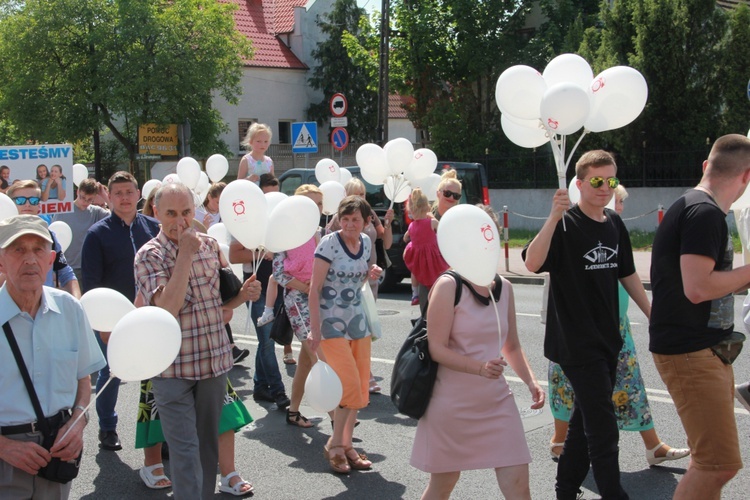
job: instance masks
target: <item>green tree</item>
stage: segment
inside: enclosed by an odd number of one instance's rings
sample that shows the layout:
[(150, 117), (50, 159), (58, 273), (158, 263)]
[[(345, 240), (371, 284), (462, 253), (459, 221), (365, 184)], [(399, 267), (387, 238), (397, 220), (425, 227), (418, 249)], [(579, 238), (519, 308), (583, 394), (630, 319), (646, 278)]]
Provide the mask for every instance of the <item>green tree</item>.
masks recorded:
[(400, 0), (394, 3), (396, 29), (404, 38), (393, 38), (393, 57), (403, 68), (404, 78), (396, 90), (415, 99), (409, 116), (419, 128), (428, 132), (428, 145), (441, 157), (468, 159), (484, 155), (486, 148), (498, 149), (510, 144), (500, 131), (499, 116), (494, 97), (496, 80), (502, 70), (514, 64), (525, 63), (527, 39), (523, 34), (525, 18), (532, 2), (523, 0)]
[(337, 92), (344, 94), (348, 101), (348, 129), (352, 142), (367, 142), (374, 141), (377, 123), (377, 80), (372, 81), (372, 68), (368, 71), (359, 67), (354, 58), (358, 58), (360, 64), (367, 64), (367, 59), (362, 57), (363, 53), (349, 55), (347, 47), (356, 52), (358, 46), (367, 47), (372, 43), (373, 34), (366, 17), (364, 9), (358, 7), (355, 0), (337, 0), (334, 4), (331, 12), (318, 20), (318, 26), (328, 38), (318, 45), (312, 54), (318, 64), (313, 70), (309, 82), (314, 89), (322, 91), (323, 97), (321, 101), (311, 104), (307, 111), (308, 118), (323, 126), (330, 120), (329, 99)]
[(722, 70), (719, 81), (719, 94), (722, 98), (722, 105), (721, 134), (734, 133), (744, 133), (750, 126), (750, 101), (747, 94), (748, 79), (750, 79), (750, 8), (741, 4), (731, 13), (727, 35), (721, 51), (721, 61), (720, 66)]
[(200, 156), (227, 149), (218, 137), (225, 126), (211, 105), (214, 92), (231, 102), (237, 102), (243, 59), (251, 56), (250, 42), (235, 30), (232, 14), (234, 5), (210, 0), (28, 0), (14, 9), (4, 9), (5, 16), (0, 25), (0, 68), (7, 77), (0, 80), (0, 111), (31, 139), (50, 142), (64, 140), (77, 141), (105, 127), (125, 148), (132, 163), (137, 152), (137, 129), (142, 123), (191, 123), (193, 132), (191, 143), (193, 155)]
[(648, 84), (649, 94), (647, 105), (640, 117), (627, 127), (586, 140), (582, 146), (589, 147), (595, 143), (604, 143), (630, 159), (641, 154), (642, 147), (664, 151), (677, 151), (698, 148), (715, 138), (718, 130), (716, 124), (720, 117), (719, 78), (720, 47), (726, 28), (726, 14), (711, 0), (618, 0), (611, 6), (606, 2), (602, 4), (601, 27), (588, 30), (580, 49), (581, 54), (593, 63), (594, 73), (617, 64), (632, 66), (643, 74)]

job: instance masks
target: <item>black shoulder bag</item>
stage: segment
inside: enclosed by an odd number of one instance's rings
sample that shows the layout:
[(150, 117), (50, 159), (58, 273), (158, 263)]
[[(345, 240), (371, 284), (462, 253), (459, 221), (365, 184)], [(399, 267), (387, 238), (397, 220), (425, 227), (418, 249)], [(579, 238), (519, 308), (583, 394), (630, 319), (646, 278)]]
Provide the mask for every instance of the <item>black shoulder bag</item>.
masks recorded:
[[(37, 417), (37, 423), (44, 437), (42, 446), (49, 451), (53, 445), (60, 428), (51, 429), (42, 411), (37, 395), (9, 323), (8, 321), (2, 326), (19, 368)], [(64, 462), (54, 456), (45, 467), (39, 469), (38, 476), (51, 481), (64, 484), (77, 477), (83, 452), (83, 449), (75, 460)], [(58, 426), (62, 427), (70, 417), (62, 420)]]
[[(432, 360), (429, 352), (426, 316), (420, 316), (417, 320), (398, 353), (395, 359), (391, 380), (391, 398), (398, 411), (403, 414), (416, 419), (421, 418), (427, 409), (436, 377), (438, 364)], [(445, 271), (456, 280), (456, 288), (454, 306), (459, 302), (463, 285), (460, 276), (453, 271)]]

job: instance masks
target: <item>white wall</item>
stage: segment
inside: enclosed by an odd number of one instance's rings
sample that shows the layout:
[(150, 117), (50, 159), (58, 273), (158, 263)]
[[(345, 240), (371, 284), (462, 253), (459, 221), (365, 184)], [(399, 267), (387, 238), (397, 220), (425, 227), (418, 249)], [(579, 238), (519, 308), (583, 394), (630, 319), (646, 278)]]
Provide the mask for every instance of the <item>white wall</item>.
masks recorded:
[[(556, 190), (550, 189), (491, 189), (490, 194), (491, 205), (500, 213), (505, 205), (509, 209), (509, 229), (520, 229), (539, 230), (549, 214), (552, 197)], [(629, 230), (638, 230), (651, 232), (655, 231), (658, 219), (656, 212), (644, 216), (662, 204), (665, 210), (688, 189), (683, 187), (669, 188), (635, 188), (628, 188), (629, 196), (626, 200), (622, 217)], [(731, 229), (735, 227), (734, 217), (731, 212), (727, 219)], [(532, 219), (527, 217), (537, 217)]]
[(277, 125), (279, 120), (298, 121), (305, 121), (305, 112), (308, 106), (307, 89), (307, 71), (301, 70), (262, 68), (245, 68), (241, 84), (242, 91), (238, 105), (229, 105), (220, 95), (215, 98), (214, 104), (230, 128), (230, 133), (222, 135), (222, 139), (228, 144), (233, 152), (239, 152), (238, 121), (252, 118), (268, 124), (274, 132), (273, 143), (278, 144), (278, 130)]

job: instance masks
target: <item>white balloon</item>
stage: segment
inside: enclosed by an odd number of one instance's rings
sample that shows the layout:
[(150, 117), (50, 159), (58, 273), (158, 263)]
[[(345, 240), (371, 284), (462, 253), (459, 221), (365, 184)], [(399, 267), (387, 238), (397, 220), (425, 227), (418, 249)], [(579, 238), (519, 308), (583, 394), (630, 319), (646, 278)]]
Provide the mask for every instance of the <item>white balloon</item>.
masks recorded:
[(573, 83), (583, 89), (587, 89), (593, 77), (593, 72), (588, 62), (583, 58), (576, 54), (569, 53), (559, 55), (550, 61), (542, 73), (548, 89), (558, 83), (567, 82)]
[(226, 261), (228, 262), (230, 261), (229, 256), (230, 249), (229, 246), (230, 245), (219, 243), (219, 246), (221, 251), (224, 256)]
[(435, 171), (438, 161), (437, 157), (432, 150), (425, 148), (421, 148), (414, 151), (414, 154), (412, 160), (407, 168), (405, 169), (404, 174), (409, 181), (426, 178)]
[(438, 226), (437, 236), (439, 248), (446, 262), (462, 276), (473, 283), (480, 286), (488, 286), (493, 280), (497, 272), (501, 250), (500, 237), (496, 225), (485, 211), (473, 205), (464, 204), (455, 206), (444, 214)]
[(222, 221), (231, 235), (248, 249), (256, 249), (264, 245), (268, 216), (268, 210), (266, 198), (260, 188), (253, 182), (243, 179), (239, 179), (229, 183), (222, 193), (219, 200), (219, 209)]
[[(108, 288), (94, 288), (83, 294), (80, 300), (82, 306), (92, 328), (98, 331), (108, 332), (112, 332), (119, 321), (128, 313), (134, 310), (135, 307), (128, 298), (115, 290)], [(143, 349), (143, 345), (139, 348)]]
[(172, 364), (179, 353), (182, 343), (181, 328), (175, 317), (163, 308), (152, 306), (144, 306), (136, 309), (128, 313), (120, 320), (112, 331), (107, 347), (107, 355), (111, 373), (122, 380), (134, 382), (151, 378), (160, 374)]
[(327, 158), (322, 159), (316, 164), (315, 171), (316, 178), (319, 184), (329, 181), (333, 181), (340, 182), (340, 167), (334, 160)]
[(299, 247), (311, 239), (317, 230), (320, 219), (320, 214), (317, 204), (311, 199), (306, 196), (292, 196), (280, 201), (270, 214), (266, 237), (266, 246), (270, 252), (284, 251)]
[(390, 172), (387, 159), (384, 151), (379, 145), (368, 143), (359, 147), (356, 154), (356, 159), (357, 163), (360, 167), (361, 174), (364, 180), (373, 185), (382, 185)]
[(89, 172), (87, 167), (82, 164), (78, 163), (73, 165), (73, 181), (76, 187), (79, 185), (81, 181), (89, 177)]
[(577, 177), (574, 177), (570, 182), (568, 188), (568, 193), (569, 199), (571, 204), (577, 204), (580, 199), (580, 192), (578, 188), (576, 183)]
[(229, 244), (229, 233), (224, 223), (220, 222), (212, 225), (208, 228), (207, 233), (210, 236), (216, 239), (219, 244)]
[(345, 186), (348, 181), (352, 179), (352, 175), (350, 171), (346, 168), (340, 168), (340, 181), (339, 179), (340, 184), (344, 185)]
[(166, 175), (163, 179), (162, 184), (183, 183), (181, 179), (178, 174), (174, 173), (173, 173)]
[(547, 131), (541, 125), (540, 120), (521, 120), (513, 118), (506, 114), (501, 114), (501, 126), (506, 136), (510, 141), (519, 146), (526, 148), (536, 148), (550, 141)]
[(648, 86), (642, 74), (633, 68), (624, 66), (617, 66), (605, 70), (594, 78), (587, 89), (591, 104), (591, 109), (589, 115), (584, 124), (585, 128), (592, 132), (600, 132), (617, 129), (629, 124), (637, 118), (644, 109), (648, 96)]
[(211, 181), (215, 183), (221, 181), (226, 175), (229, 169), (228, 160), (222, 154), (214, 154), (207, 159), (206, 164), (206, 172)]
[[(147, 199), (153, 190), (158, 190), (162, 186), (162, 182), (157, 179), (152, 179), (144, 183), (141, 191), (141, 195), (143, 199)], [(174, 175), (173, 173), (169, 175)]]
[(180, 159), (176, 167), (176, 172), (183, 184), (185, 184), (190, 190), (195, 189), (200, 178), (201, 166), (194, 158), (189, 157), (185, 157)]
[(317, 411), (322, 412), (328, 412), (334, 410), (339, 404), (343, 395), (343, 388), (340, 380), (337, 374), (329, 365), (319, 359), (311, 369), (305, 382), (305, 395), (310, 406)]
[(438, 186), (441, 181), (441, 175), (434, 173), (426, 178), (410, 182), (413, 188), (420, 188), (427, 197), (430, 202), (437, 200), (437, 192)]
[(337, 213), (340, 202), (346, 197), (346, 192), (344, 188), (340, 183), (332, 181), (324, 182), (319, 187), (323, 194), (323, 214), (330, 215)]
[(590, 102), (586, 91), (571, 82), (563, 82), (548, 88), (543, 97), (540, 108), (542, 123), (554, 133), (561, 135), (568, 135), (576, 132), (581, 128), (589, 115)]
[(495, 97), (499, 108), (503, 114), (509, 114), (524, 119), (534, 119), (540, 117), (540, 105), (547, 86), (541, 74), (534, 68), (523, 65), (516, 65), (505, 70), (497, 80)]
[(277, 191), (271, 191), (273, 192), (268, 192), (264, 194), (268, 204), (268, 213), (271, 214), (274, 209), (280, 202), (289, 197), (285, 194)]
[(69, 225), (63, 221), (53, 221), (49, 226), (49, 230), (55, 233), (57, 240), (60, 245), (63, 252), (67, 249), (72, 241), (73, 237), (72, 231)]
[(402, 203), (408, 199), (412, 190), (409, 184), (403, 176), (389, 176), (384, 184), (384, 192), (387, 198), (391, 200), (395, 203)]
[(14, 201), (4, 193), (0, 193), (0, 220), (1, 220), (18, 215), (18, 210), (16, 205)]
[(210, 186), (210, 184), (208, 176), (205, 172), (201, 171), (199, 180), (194, 190), (200, 197), (202, 202), (204, 201), (208, 193)]
[(385, 153), (390, 173), (393, 174), (402, 174), (410, 164), (414, 156), (414, 149), (412, 144), (407, 138), (397, 138), (387, 142), (383, 149)]
[[(191, 191), (192, 197), (193, 195), (193, 200), (195, 208), (196, 208), (200, 207), (203, 203), (203, 199), (199, 194), (194, 191)], [(198, 221), (201, 222), (202, 224), (202, 221)]]

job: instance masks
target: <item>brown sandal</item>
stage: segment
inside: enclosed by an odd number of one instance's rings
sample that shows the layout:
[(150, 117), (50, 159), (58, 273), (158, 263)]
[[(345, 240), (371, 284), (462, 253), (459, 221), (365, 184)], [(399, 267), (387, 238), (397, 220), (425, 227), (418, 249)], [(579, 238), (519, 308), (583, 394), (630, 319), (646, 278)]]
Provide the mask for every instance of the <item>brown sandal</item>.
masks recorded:
[[(372, 462), (368, 460), (367, 456), (363, 453), (357, 453), (352, 446), (345, 449), (346, 458), (351, 468), (357, 470), (369, 470), (372, 466)], [(356, 454), (356, 458), (352, 459), (349, 452), (353, 452)]]
[(348, 462), (349, 458), (345, 456), (335, 455), (330, 452), (337, 448), (347, 449), (343, 445), (331, 446), (329, 449), (327, 445), (324, 445), (324, 454), (329, 463), (330, 467), (334, 472), (343, 474), (347, 474), (352, 470)]

